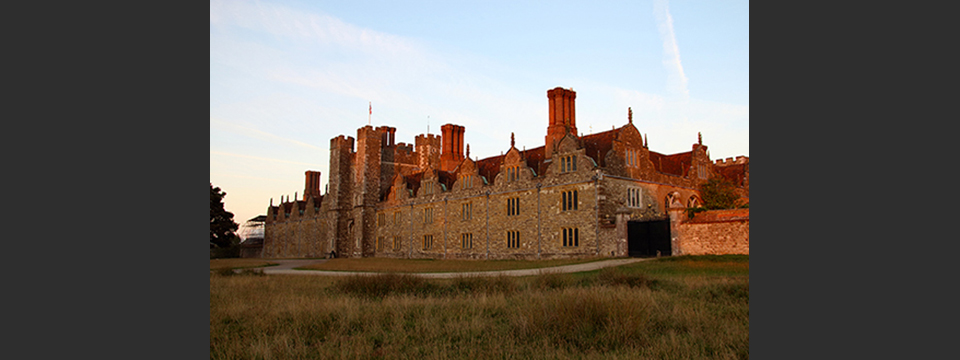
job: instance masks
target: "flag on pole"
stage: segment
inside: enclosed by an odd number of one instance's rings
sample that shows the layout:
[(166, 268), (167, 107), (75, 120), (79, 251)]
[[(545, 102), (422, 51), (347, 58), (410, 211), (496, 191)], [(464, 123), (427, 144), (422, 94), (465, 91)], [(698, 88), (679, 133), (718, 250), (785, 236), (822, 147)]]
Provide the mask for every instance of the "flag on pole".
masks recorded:
[(372, 101), (370, 101), (369, 104), (369, 109), (368, 122), (368, 126), (371, 122), (372, 112)]

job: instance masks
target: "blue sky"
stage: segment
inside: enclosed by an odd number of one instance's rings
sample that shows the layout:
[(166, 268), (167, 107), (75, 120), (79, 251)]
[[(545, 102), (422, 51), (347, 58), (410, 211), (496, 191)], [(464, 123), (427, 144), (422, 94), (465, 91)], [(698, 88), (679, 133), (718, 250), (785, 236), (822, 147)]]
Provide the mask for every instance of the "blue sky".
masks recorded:
[(305, 170), (320, 170), (322, 190), (328, 178), (329, 139), (341, 135), (356, 136), (356, 129), (368, 124), (368, 104), (372, 103), (371, 125), (397, 127), (396, 142), (412, 143), (418, 133), (438, 133), (442, 124), (452, 123), (466, 126), (464, 138), (474, 158), (497, 155), (509, 148), (511, 131), (516, 134), (517, 148), (543, 146), (548, 118), (546, 91), (558, 86), (576, 90), (577, 129), (584, 134), (608, 130), (627, 123), (627, 107), (632, 107), (635, 126), (648, 136), (651, 150), (665, 154), (689, 151), (700, 131), (713, 159), (749, 155), (749, 5), (747, 1), (605, 1), (599, 2), (565, 1), (210, 1), (210, 182), (226, 191), (225, 205), (239, 223), (265, 212), (271, 198), (277, 204), (281, 196), (302, 196)]

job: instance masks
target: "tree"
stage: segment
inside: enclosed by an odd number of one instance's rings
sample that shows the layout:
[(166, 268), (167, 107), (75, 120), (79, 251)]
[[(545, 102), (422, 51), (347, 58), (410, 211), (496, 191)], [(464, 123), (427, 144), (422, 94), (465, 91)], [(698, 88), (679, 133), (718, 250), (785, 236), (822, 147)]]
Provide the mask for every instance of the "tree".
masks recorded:
[(706, 182), (700, 185), (700, 195), (704, 202), (703, 207), (710, 210), (721, 209), (729, 209), (736, 208), (740, 197), (737, 193), (734, 185), (725, 179), (718, 177), (712, 177)]
[(234, 233), (240, 226), (233, 220), (234, 214), (225, 210), (223, 202), (223, 197), (227, 194), (218, 187), (214, 187), (211, 182), (210, 187), (210, 243), (220, 248), (224, 248), (234, 246), (239, 243), (239, 237)]

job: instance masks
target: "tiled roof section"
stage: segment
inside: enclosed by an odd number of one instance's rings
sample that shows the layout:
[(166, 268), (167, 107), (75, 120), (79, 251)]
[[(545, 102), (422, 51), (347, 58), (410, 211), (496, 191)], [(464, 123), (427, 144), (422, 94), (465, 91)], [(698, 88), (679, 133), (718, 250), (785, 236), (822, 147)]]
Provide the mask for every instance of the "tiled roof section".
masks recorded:
[[(422, 180), (424, 172), (422, 171), (416, 173), (405, 176), (403, 178), (406, 183), (406, 188), (412, 190), (415, 197), (419, 189), (421, 180)], [(404, 190), (403, 188), (399, 190)]]
[(489, 183), (493, 183), (494, 179), (499, 172), (504, 159), (504, 155), (500, 155), (492, 157), (483, 159), (476, 162), (477, 167), (479, 175), (485, 177)]
[(721, 166), (717, 166), (713, 169), (722, 177), (728, 180), (738, 186), (743, 186), (743, 181), (748, 170), (748, 164), (732, 164), (734, 165)]
[(602, 132), (581, 137), (582, 143), (586, 151), (586, 155), (592, 158), (599, 166), (604, 167), (606, 165), (603, 159), (607, 153), (612, 149), (612, 142), (617, 136), (619, 129), (613, 129)]
[(437, 173), (438, 178), (438, 182), (446, 186), (447, 191), (453, 188), (452, 187), (457, 178), (455, 174), (451, 172), (444, 171), (438, 170)]
[[(418, 192), (424, 175), (427, 170), (426, 170), (411, 174), (403, 177), (408, 189), (412, 189), (415, 196)], [(457, 178), (454, 173), (440, 170), (437, 170), (437, 174), (438, 182), (444, 185), (448, 190), (451, 189)]]
[(669, 155), (665, 155), (650, 151), (650, 158), (654, 166), (658, 172), (679, 176), (684, 176), (689, 167), (692, 163), (692, 151)]
[(541, 176), (543, 172), (542, 163), (543, 165), (545, 148), (543, 145), (539, 147), (522, 151), (521, 154), (525, 157), (528, 168), (529, 167), (535, 171), (537, 176)]

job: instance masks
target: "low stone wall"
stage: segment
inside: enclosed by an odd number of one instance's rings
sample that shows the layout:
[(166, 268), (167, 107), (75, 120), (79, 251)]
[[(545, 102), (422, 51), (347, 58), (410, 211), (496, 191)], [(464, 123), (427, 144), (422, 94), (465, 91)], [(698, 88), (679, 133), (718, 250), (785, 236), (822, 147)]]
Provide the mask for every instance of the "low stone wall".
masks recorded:
[(749, 254), (749, 209), (735, 209), (731, 210), (714, 210), (698, 213), (694, 218), (681, 221), (676, 227), (678, 234), (678, 242), (679, 252), (673, 255), (709, 255), (732, 254)]

